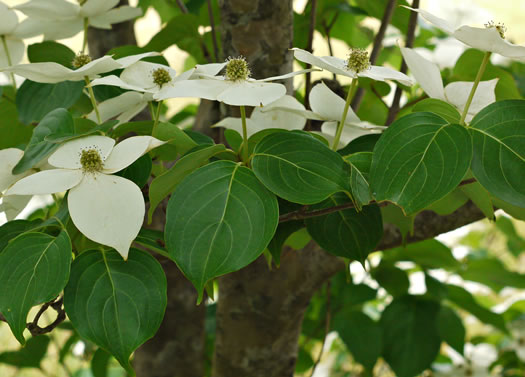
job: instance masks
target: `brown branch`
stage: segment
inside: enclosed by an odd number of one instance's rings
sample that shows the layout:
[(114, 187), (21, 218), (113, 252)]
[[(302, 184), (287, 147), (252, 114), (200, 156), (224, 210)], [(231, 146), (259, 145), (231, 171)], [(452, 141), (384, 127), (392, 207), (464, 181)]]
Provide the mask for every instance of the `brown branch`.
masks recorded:
[(219, 57), (219, 52), (216, 33), (216, 29), (214, 19), (213, 11), (212, 7), (211, 0), (207, 0), (208, 12), (210, 22), (212, 39), (214, 54), (214, 61), (218, 63)]
[[(397, 85), (393, 101), (389, 111), (385, 125), (388, 126), (393, 122), (400, 110), (400, 100), (402, 93), (401, 86)], [(415, 29), (416, 29), (418, 13), (416, 12), (411, 12), (408, 26), (406, 38), (405, 47), (412, 48), (414, 43), (415, 35)], [(408, 66), (403, 58), (400, 70), (401, 73), (407, 73)], [(412, 8), (417, 9), (419, 6), (420, 0), (413, 0), (412, 4)]]
[[(313, 52), (313, 42), (314, 34), (316, 23), (317, 0), (310, 0), (311, 7), (310, 8), (310, 23), (309, 27), (308, 40), (306, 48), (306, 51)], [(311, 88), (311, 72), (307, 72), (306, 75), (304, 105), (307, 109), (309, 106), (309, 95)], [(311, 64), (306, 64), (306, 69), (311, 68)], [(310, 123), (309, 121), (305, 129), (309, 128)]]
[[(382, 18), (380, 27), (378, 32), (375, 37), (372, 50), (370, 57), (370, 64), (374, 65), (378, 57), (382, 47), (382, 43), (388, 26), (392, 18), (395, 8), (397, 0), (389, 0)], [(363, 99), (364, 95), (364, 88), (359, 88), (356, 93), (352, 101), (351, 105), (353, 110), (357, 112)]]
[[(63, 308), (63, 296), (58, 299), (44, 304), (39, 310), (31, 323), (27, 323), (27, 327), (33, 336), (45, 334), (50, 332), (66, 319), (66, 314)], [(57, 312), (57, 318), (49, 325), (43, 328), (38, 326), (38, 322), (43, 313), (50, 307)]]
[[(331, 213), (340, 211), (342, 210), (355, 208), (354, 202), (350, 202), (339, 205), (331, 207), (316, 210), (308, 211), (308, 206), (303, 206), (301, 209), (283, 214), (284, 215), (279, 216), (279, 223), (295, 220), (299, 220), (326, 215)], [(458, 187), (476, 182), (476, 178), (469, 178), (459, 183)], [(373, 201), (369, 204), (376, 204), (380, 207), (386, 206), (390, 204), (389, 202), (384, 202), (378, 203)]]

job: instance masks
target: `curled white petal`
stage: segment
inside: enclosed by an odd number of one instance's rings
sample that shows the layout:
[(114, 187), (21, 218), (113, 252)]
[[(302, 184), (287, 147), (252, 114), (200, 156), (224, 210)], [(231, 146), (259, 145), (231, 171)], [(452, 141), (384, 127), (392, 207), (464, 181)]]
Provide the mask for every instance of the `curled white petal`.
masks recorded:
[(10, 221), (16, 218), (24, 209), (32, 198), (32, 195), (9, 195), (11, 196), (6, 196), (2, 198), (2, 203), (0, 206), (0, 212), (4, 212), (7, 220)]
[(76, 17), (80, 11), (79, 5), (65, 0), (33, 0), (14, 7), (15, 9), (19, 10), (29, 17), (31, 18), (43, 20), (61, 20)]
[(0, 150), (0, 193), (6, 189), (15, 182), (26, 174), (22, 173), (24, 174), (13, 175), (12, 170), (21, 159), (23, 156), (24, 151), (14, 148), (8, 148), (6, 149)]
[[(98, 108), (100, 116), (102, 122), (104, 122), (115, 117), (117, 117), (120, 123), (124, 123), (130, 120), (147, 106), (148, 101), (143, 94), (135, 92), (126, 92), (118, 96), (107, 100), (98, 104)], [(96, 122), (97, 118), (96, 112), (94, 110), (86, 117), (89, 119)]]
[(172, 98), (196, 97), (211, 100), (216, 100), (220, 93), (221, 93), (228, 87), (229, 83), (223, 80), (211, 80), (198, 79), (194, 80), (187, 80), (174, 83), (174, 85), (163, 88), (153, 96), (154, 99), (161, 100)]
[(176, 71), (169, 67), (164, 65), (153, 63), (139, 61), (131, 65), (121, 73), (120, 78), (126, 83), (133, 87), (142, 88), (142, 91), (158, 91), (159, 89), (158, 85), (153, 82), (153, 72), (158, 69), (162, 69), (168, 72), (173, 80), (176, 76)]
[(411, 8), (407, 6), (402, 6), (413, 11), (417, 12), (427, 21), (433, 25), (446, 32), (450, 34), (454, 32), (455, 28), (456, 27), (445, 20), (438, 17), (434, 15), (429, 12), (422, 9), (419, 9)]
[(480, 50), (493, 52), (509, 58), (518, 59), (525, 59), (525, 46), (515, 45), (502, 38), (496, 28), (478, 28), (467, 26), (462, 26), (455, 31), (454, 30), (453, 36), (460, 41), (472, 47)]
[[(286, 95), (262, 108), (258, 107), (254, 108), (250, 118), (252, 121), (261, 126), (262, 129), (267, 128), (277, 128), (290, 130), (303, 129), (306, 122), (306, 117), (293, 112), (278, 110), (282, 107), (299, 110), (305, 110), (304, 106), (292, 96)], [(268, 111), (262, 111), (263, 108)]]
[(230, 82), (226, 89), (217, 96), (217, 100), (230, 105), (239, 106), (243, 105), (248, 106), (264, 106), (280, 98), (286, 94), (286, 89), (284, 85), (275, 83), (253, 82), (243, 81), (245, 82)]
[(0, 20), (2, 20), (0, 24), (0, 35), (9, 35), (14, 31), (18, 24), (18, 17), (14, 11), (10, 9), (4, 4), (0, 2)]
[(39, 172), (28, 176), (18, 181), (14, 184), (6, 191), (5, 195), (39, 195), (63, 192), (77, 185), (82, 180), (83, 174), (81, 170), (61, 169), (53, 169)]
[(90, 25), (97, 28), (110, 29), (112, 24), (114, 24), (133, 19), (142, 16), (142, 9), (129, 6), (122, 6), (117, 8), (110, 10), (100, 15), (96, 16), (90, 18)]
[[(325, 120), (340, 120), (344, 111), (345, 101), (330, 89), (322, 81), (312, 89), (309, 96), (310, 104), (313, 111), (321, 116)], [(359, 121), (359, 119), (352, 109), (349, 108), (347, 118), (347, 122), (355, 121)]]
[[(495, 88), (499, 79), (494, 79), (489, 81), (481, 81), (476, 91), (469, 108), (468, 113), (467, 121), (471, 121), (472, 117), (485, 107), (496, 101), (495, 92)], [(473, 86), (473, 82), (454, 82), (449, 84), (445, 88), (445, 92), (446, 100), (457, 108), (461, 113), (465, 107), (468, 97)]]
[(404, 85), (410, 86), (413, 85), (413, 81), (406, 75), (398, 71), (391, 69), (387, 67), (377, 66), (371, 66), (370, 69), (366, 70), (362, 72), (358, 73), (358, 76), (367, 77), (379, 81), (394, 80)]
[(81, 7), (80, 11), (80, 15), (84, 17), (91, 17), (99, 15), (104, 13), (108, 11), (119, 3), (119, 0), (87, 0)]
[(104, 173), (109, 174), (117, 172), (125, 168), (149, 151), (166, 143), (165, 141), (162, 141), (150, 136), (134, 136), (136, 137), (131, 137), (117, 144), (113, 149), (104, 163)]
[(82, 234), (94, 241), (115, 248), (126, 260), (132, 242), (138, 234), (143, 222), (145, 211), (144, 199), (140, 190), (133, 182), (118, 176), (101, 174), (92, 175), (88, 173), (79, 185), (70, 190), (68, 197), (68, 206), (72, 221)]
[(409, 69), (425, 93), (429, 94), (429, 97), (445, 100), (445, 94), (440, 70), (437, 65), (422, 57), (422, 56), (412, 49), (406, 48), (401, 48), (402, 55)]
[(48, 159), (49, 164), (59, 168), (72, 169), (81, 169), (82, 167), (80, 161), (82, 150), (86, 150), (93, 149), (97, 150), (103, 161), (107, 159), (115, 144), (115, 140), (106, 136), (94, 135), (79, 138), (68, 141), (61, 145)]

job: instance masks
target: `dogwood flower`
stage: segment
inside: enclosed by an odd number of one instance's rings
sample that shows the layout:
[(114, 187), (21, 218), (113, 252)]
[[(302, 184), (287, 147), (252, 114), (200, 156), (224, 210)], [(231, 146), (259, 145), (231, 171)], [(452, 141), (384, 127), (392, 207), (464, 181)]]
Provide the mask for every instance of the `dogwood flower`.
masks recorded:
[(158, 55), (155, 51), (129, 56), (115, 60), (109, 54), (92, 61), (88, 55), (77, 55), (72, 65), (77, 69), (71, 69), (57, 63), (51, 62), (46, 62), (25, 64), (21, 64), (2, 70), (5, 72), (11, 72), (36, 82), (47, 83), (56, 83), (64, 81), (83, 81), (87, 77), (90, 79), (98, 78), (100, 74), (114, 70), (128, 67), (134, 63), (146, 57)]
[(20, 62), (24, 56), (25, 46), (23, 39), (26, 36), (20, 26), (16, 12), (9, 8), (2, 2), (0, 2), (0, 20), (2, 20), (0, 24), (0, 68), (11, 66)]
[[(321, 135), (331, 142), (335, 136), (338, 122), (340, 121), (345, 107), (345, 101), (330, 89), (322, 82), (313, 87), (309, 96), (309, 101), (312, 111), (298, 109), (285, 106), (275, 106), (262, 109), (260, 110), (265, 113), (271, 113), (276, 110), (292, 112), (303, 116), (308, 119), (324, 121), (321, 127)], [(347, 114), (339, 143), (337, 148), (342, 148), (355, 138), (372, 133), (381, 133), (386, 127), (375, 125), (365, 121), (360, 120), (350, 107)]]
[[(457, 108), (461, 114), (464, 109), (469, 95), (474, 84), (473, 82), (462, 82), (464, 81), (453, 82), (444, 87), (438, 66), (424, 58), (413, 49), (405, 48), (401, 48), (401, 52), (406, 63), (410, 70), (421, 87), (430, 97), (445, 101)], [(494, 79), (487, 81), (481, 81), (468, 110), (466, 120), (469, 121), (482, 109), (495, 101), (495, 88), (499, 79)]]
[[(265, 129), (274, 128), (289, 130), (298, 130), (304, 128), (306, 121), (305, 116), (300, 113), (294, 113), (286, 109), (295, 109), (301, 111), (305, 111), (305, 107), (292, 96), (286, 95), (279, 99), (264, 107), (265, 108), (258, 107), (254, 108), (250, 118), (246, 119), (247, 135), (249, 137), (256, 133)], [(211, 127), (221, 127), (237, 131), (242, 136), (242, 118), (226, 117)], [(287, 108), (283, 110), (280, 108)]]
[(6, 195), (30, 195), (55, 193), (69, 190), (68, 205), (71, 218), (76, 227), (88, 238), (94, 241), (114, 248), (126, 259), (132, 242), (140, 230), (144, 218), (145, 206), (141, 191), (137, 185), (131, 181), (113, 174), (125, 168), (150, 150), (165, 143), (150, 136), (139, 136), (128, 138), (115, 146), (115, 140), (109, 137), (96, 135), (74, 139), (63, 144), (48, 158), (48, 163), (56, 168), (35, 173), (18, 181), (6, 191)]
[[(218, 72), (225, 68), (225, 75), (219, 76), (214, 74), (194, 72), (200, 79), (179, 81), (172, 86), (163, 87), (159, 92), (153, 95), (153, 99), (162, 100), (170, 98), (189, 97), (196, 97), (211, 100), (216, 100), (230, 105), (239, 106), (264, 106), (280, 98), (286, 94), (286, 89), (284, 85), (276, 83), (270, 83), (269, 81), (281, 80), (310, 71), (307, 70), (289, 73), (284, 75), (271, 77), (260, 80), (256, 80), (249, 77), (251, 73), (247, 63), (244, 58), (230, 58), (226, 63), (213, 64), (212, 68)], [(200, 66), (201, 71), (208, 69), (205, 66)]]
[[(129, 121), (142, 111), (148, 105), (148, 94), (147, 94), (130, 91), (121, 94), (121, 95), (114, 97), (102, 102), (97, 105), (101, 121), (103, 123), (113, 118), (119, 121), (119, 123), (125, 123)], [(98, 121), (95, 109), (94, 110), (87, 115), (87, 118), (95, 122)]]
[(428, 22), (465, 44), (473, 48), (488, 52), (493, 52), (512, 59), (521, 60), (525, 60), (525, 46), (521, 46), (510, 43), (505, 38), (506, 27), (502, 24), (496, 24), (492, 21), (487, 23), (484, 28), (480, 28), (464, 25), (457, 27), (451, 24), (447, 21), (436, 16), (422, 9), (416, 9), (405, 6), (407, 8), (420, 14)]
[(74, 3), (64, 0), (33, 0), (14, 7), (29, 16), (22, 24), (26, 32), (35, 31), (31, 36), (38, 35), (43, 33), (45, 39), (52, 40), (57, 40), (71, 37), (83, 30), (85, 26), (89, 26), (104, 29), (112, 29), (110, 25), (139, 17), (142, 13), (141, 9), (128, 6), (114, 7), (119, 4), (119, 0), (78, 0), (78, 3)]
[[(31, 173), (30, 171), (19, 174), (13, 175), (12, 170), (23, 156), (24, 151), (14, 148), (8, 148), (6, 149), (0, 150), (0, 198), (5, 190), (15, 182)], [(4, 212), (8, 221), (13, 219), (26, 207), (32, 196), (30, 195), (18, 195), (14, 196), (3, 196), (0, 206), (0, 213)]]
[(449, 368), (440, 368), (434, 375), (437, 377), (490, 377), (491, 374), (489, 370), (490, 365), (497, 359), (497, 351), (493, 345), (485, 343), (481, 343), (474, 346), (468, 342), (465, 346), (465, 358), (459, 356), (460, 362)]
[[(331, 56), (325, 56), (319, 57), (314, 55), (307, 51), (297, 48), (291, 48), (294, 52), (294, 57), (298, 60), (329, 71), (335, 74), (343, 75), (352, 78), (363, 77), (367, 77), (377, 81), (395, 80), (402, 84), (410, 86), (414, 83), (409, 77), (402, 73), (386, 67), (370, 65), (366, 55), (366, 61), (358, 61), (365, 59), (364, 53), (361, 60), (358, 53), (356, 62), (352, 59), (345, 60)], [(356, 69), (355, 63), (360, 63), (361, 69)]]

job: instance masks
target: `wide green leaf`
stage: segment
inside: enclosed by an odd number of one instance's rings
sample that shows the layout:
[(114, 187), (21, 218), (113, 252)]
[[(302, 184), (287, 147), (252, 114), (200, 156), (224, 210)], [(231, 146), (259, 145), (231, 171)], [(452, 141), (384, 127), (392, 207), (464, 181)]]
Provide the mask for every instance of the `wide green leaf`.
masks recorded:
[(351, 171), (350, 174), (350, 185), (352, 194), (358, 208), (359, 209), (373, 200), (369, 183), (369, 175), (372, 161), (373, 153), (369, 152), (360, 152), (344, 157), (344, 159), (350, 166)]
[(20, 220), (15, 220), (9, 221), (4, 224), (0, 227), (0, 254), (10, 241), (20, 234), (21, 234), (35, 228), (40, 224), (41, 220), (36, 220), (32, 221), (24, 220), (18, 219)]
[(303, 132), (278, 132), (265, 137), (255, 148), (252, 160), (252, 166), (255, 174), (266, 187), (279, 196), (289, 201), (302, 204), (312, 204), (320, 202), (337, 192), (350, 192), (350, 167), (339, 154), (331, 150), (315, 138)]
[(427, 98), (417, 103), (412, 109), (413, 112), (430, 112), (435, 114), (445, 119), (448, 123), (455, 124), (459, 123), (461, 117), (458, 111), (455, 107), (448, 103), (438, 99), (432, 98)]
[(3, 149), (13, 147), (21, 147), (27, 143), (30, 139), (33, 127), (20, 123), (17, 109), (14, 100), (14, 96), (8, 96), (5, 89), (4, 90), (0, 99), (0, 133), (2, 136), (0, 139), (0, 150)]
[(26, 327), (28, 313), (33, 306), (50, 301), (58, 296), (68, 281), (72, 256), (71, 251), (71, 242), (66, 232), (62, 231), (56, 238), (43, 233), (26, 233), (19, 236), (9, 243), (0, 255), (0, 287), (0, 311), (7, 321), (14, 335), (21, 344), (25, 344), (23, 332)]
[(74, 133), (74, 125), (72, 116), (65, 109), (59, 108), (49, 113), (45, 117), (33, 131), (33, 134), (25, 150), (23, 157), (13, 169), (13, 174), (19, 174), (31, 168), (58, 148), (59, 144), (52, 143), (45, 140), (46, 136), (57, 133)]
[(433, 239), (429, 239), (420, 242), (409, 244), (405, 246), (389, 250), (385, 252), (384, 258), (392, 262), (403, 261), (411, 261), (416, 263), (426, 269), (435, 269), (440, 268), (448, 270), (453, 270), (458, 269), (461, 265), (454, 257), (450, 248), (437, 240)]
[(392, 263), (382, 261), (379, 265), (371, 271), (373, 278), (390, 294), (395, 297), (399, 297), (407, 294), (410, 287), (410, 283), (408, 275), (406, 271), (397, 267)]
[(63, 108), (67, 109), (75, 104), (82, 94), (82, 90), (85, 85), (83, 81), (66, 81), (55, 84), (49, 84), (34, 82), (26, 79), (17, 92), (16, 103), (20, 121), (25, 124), (29, 124), (33, 122), (39, 122), (50, 112), (58, 108)]
[(378, 201), (391, 201), (403, 208), (405, 213), (409, 215), (417, 212), (451, 192), (461, 181), (468, 170), (472, 156), (472, 142), (469, 134), (463, 126), (448, 124), (443, 118), (431, 113), (413, 113), (397, 120), (385, 131), (375, 147), (370, 176), (370, 183), (373, 190), (373, 194)]
[(497, 292), (501, 291), (504, 287), (513, 287), (521, 289), (525, 289), (525, 274), (521, 274), (507, 269), (500, 259), (492, 257), (488, 258), (476, 259), (469, 260), (466, 267), (459, 274), (463, 279), (477, 282), (488, 286)]
[(0, 363), (2, 363), (14, 366), (18, 368), (41, 368), (41, 362), (46, 355), (49, 343), (50, 343), (50, 338), (46, 336), (37, 336), (29, 339), (24, 347), (15, 351), (9, 351), (0, 353)]
[(206, 163), (210, 158), (220, 152), (226, 150), (223, 144), (203, 148), (183, 156), (181, 159), (177, 160), (172, 167), (152, 180), (149, 190), (150, 204), (148, 212), (148, 222), (151, 223), (153, 214), (159, 203), (172, 192), (179, 183), (189, 174)]
[(273, 259), (274, 263), (278, 266), (280, 266), (280, 259), (282, 250), (285, 243), (289, 236), (301, 229), (304, 228), (304, 221), (287, 221), (279, 224), (274, 235), (272, 239), (268, 245), (268, 249)]
[(128, 260), (124, 261), (115, 250), (107, 251), (94, 250), (86, 251), (76, 258), (72, 265), (71, 278), (64, 291), (64, 307), (69, 318), (81, 337), (94, 343), (112, 354), (129, 373), (134, 375), (129, 359), (133, 351), (156, 333), (162, 321), (167, 302), (166, 277), (159, 263), (149, 253), (131, 248)]
[(461, 319), (454, 310), (447, 306), (443, 306), (442, 305), (437, 317), (437, 323), (438, 331), (442, 339), (446, 342), (459, 353), (463, 355), (466, 331)]
[(525, 186), (522, 181), (525, 176), (525, 129), (523, 125), (525, 121), (525, 100), (506, 100), (489, 105), (477, 114), (472, 121), (469, 129), (472, 135), (474, 148), (474, 155), (472, 163), (472, 171), (479, 182), (492, 194), (511, 204), (521, 207), (525, 207)]
[(383, 330), (383, 357), (389, 364), (398, 377), (414, 377), (429, 367), (439, 352), (441, 342), (436, 323), (436, 319), (440, 310), (440, 305), (436, 302), (412, 296), (406, 296), (399, 299), (395, 299), (383, 312), (380, 322)]
[[(369, 253), (374, 250), (381, 239), (383, 234), (383, 224), (379, 207), (374, 204), (363, 207), (360, 212), (353, 208), (346, 209), (324, 215), (308, 218), (306, 221), (308, 231), (312, 237), (323, 249), (332, 254), (359, 261), (363, 264)], [(350, 203), (350, 201), (345, 194), (339, 193), (320, 203), (311, 207), (312, 210), (318, 210), (337, 206)]]
[(380, 325), (362, 312), (351, 310), (353, 311), (344, 311), (339, 313), (334, 317), (333, 324), (333, 330), (337, 331), (342, 340), (357, 362), (363, 365), (366, 369), (371, 371), (380, 355), (382, 350), (382, 331)]
[(275, 233), (278, 221), (278, 206), (276, 197), (259, 182), (251, 170), (229, 161), (217, 161), (200, 168), (189, 175), (177, 186), (168, 203), (165, 236), (168, 251), (187, 278), (194, 284), (199, 294), (199, 302), (202, 298), (203, 290), (209, 280), (221, 275), (238, 270), (255, 260), (265, 249)]
[(75, 57), (75, 53), (68, 47), (62, 44), (52, 41), (45, 41), (43, 42), (29, 45), (27, 50), (28, 58), (31, 63), (44, 62), (55, 62), (69, 68), (73, 68), (72, 63)]

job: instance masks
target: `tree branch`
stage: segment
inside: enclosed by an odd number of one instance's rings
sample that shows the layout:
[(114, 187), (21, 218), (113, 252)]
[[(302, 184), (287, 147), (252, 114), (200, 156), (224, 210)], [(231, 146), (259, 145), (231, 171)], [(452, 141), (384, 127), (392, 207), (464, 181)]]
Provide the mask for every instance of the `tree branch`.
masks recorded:
[[(316, 24), (317, 0), (310, 0), (311, 7), (310, 12), (310, 22), (309, 29), (307, 46), (306, 47), (306, 51), (313, 52), (313, 41)], [(307, 109), (309, 106), (309, 93), (311, 89), (311, 72), (307, 72), (305, 80), (305, 90), (304, 105)], [(306, 64), (306, 69), (311, 68), (311, 64)], [(307, 129), (309, 128), (309, 120), (308, 122)]]
[[(398, 83), (395, 93), (393, 101), (388, 113), (387, 119), (384, 125), (389, 126), (393, 122), (399, 112), (400, 108), (400, 100), (402, 92), (401, 88)], [(415, 31), (417, 23), (418, 13), (416, 12), (411, 12), (406, 36), (405, 47), (412, 48), (414, 43), (415, 35)], [(407, 73), (408, 66), (403, 58), (400, 70), (401, 73)], [(413, 0), (412, 4), (412, 8), (416, 9), (420, 7), (419, 6), (420, 0)]]
[[(378, 57), (382, 47), (382, 43), (388, 26), (392, 18), (395, 8), (397, 0), (389, 0), (382, 18), (380, 27), (378, 32), (375, 37), (372, 51), (370, 57), (370, 64), (374, 65)], [(364, 89), (359, 87), (352, 101), (351, 105), (353, 110), (357, 112), (364, 96)]]
[[(32, 322), (27, 324), (27, 328), (33, 336), (45, 334), (50, 332), (66, 319), (66, 314), (63, 308), (63, 296), (58, 299), (44, 304), (39, 310), (34, 318)], [(57, 318), (49, 325), (43, 328), (38, 325), (39, 320), (43, 313), (50, 307), (57, 312)]]

